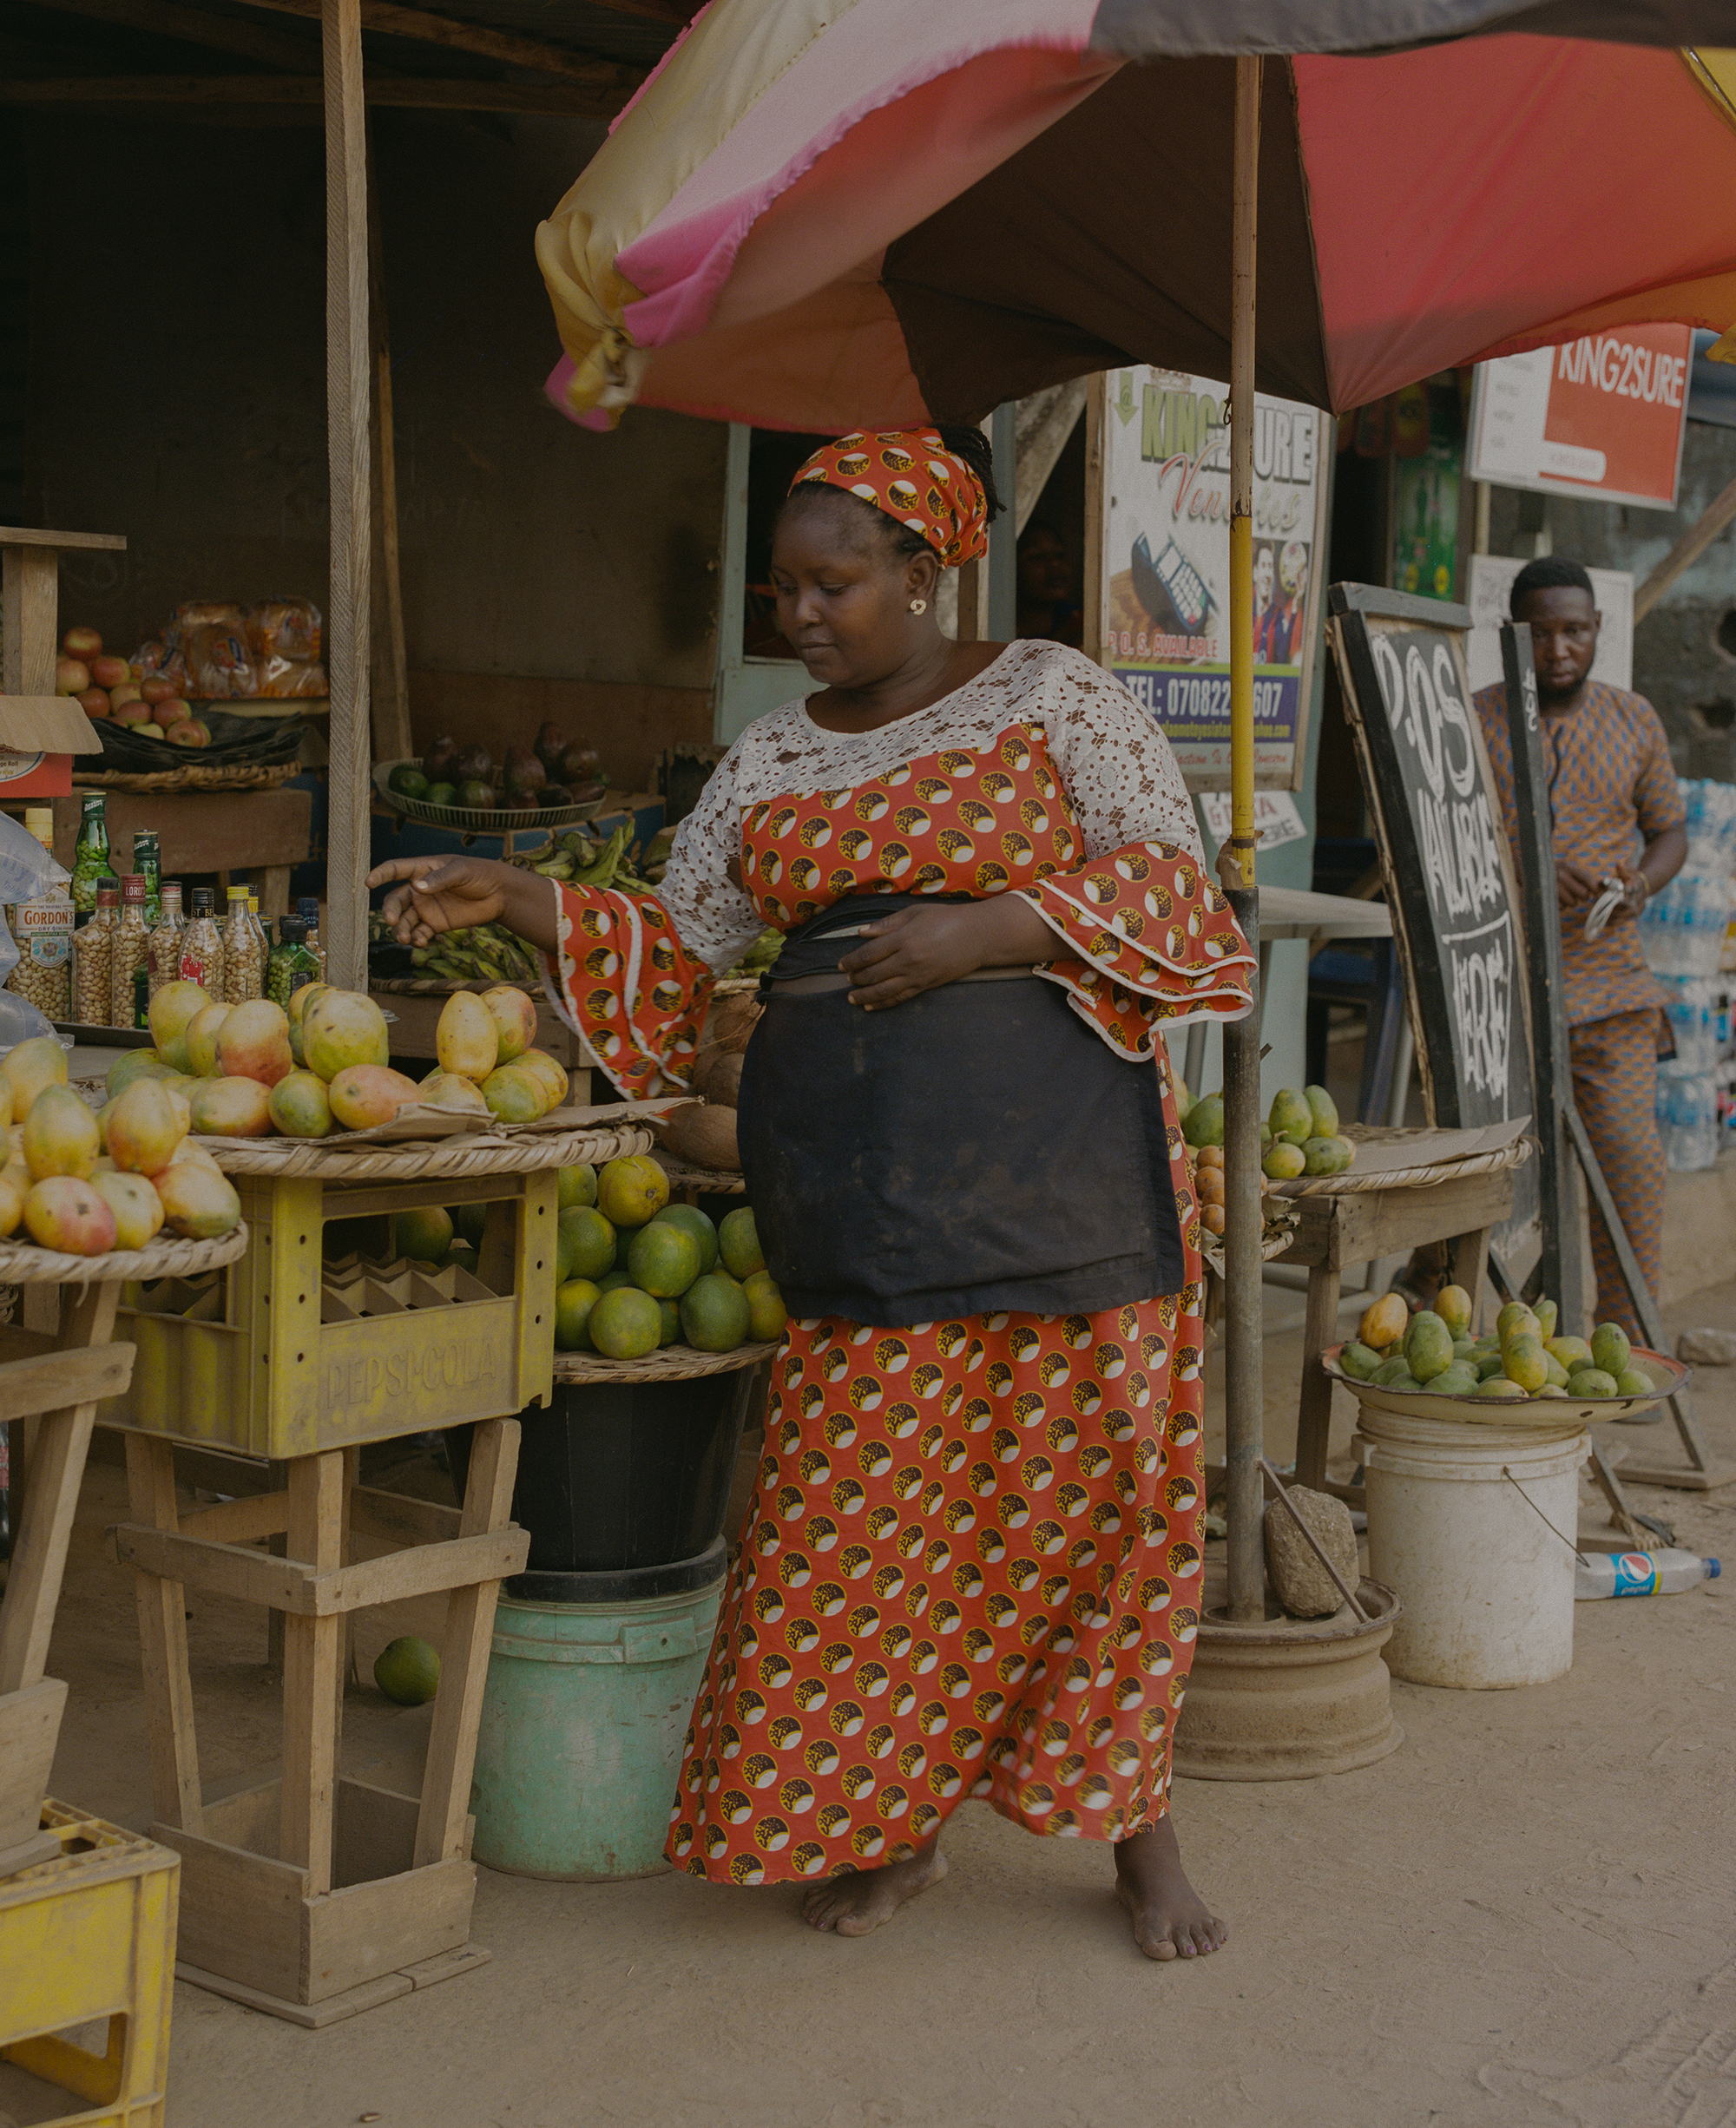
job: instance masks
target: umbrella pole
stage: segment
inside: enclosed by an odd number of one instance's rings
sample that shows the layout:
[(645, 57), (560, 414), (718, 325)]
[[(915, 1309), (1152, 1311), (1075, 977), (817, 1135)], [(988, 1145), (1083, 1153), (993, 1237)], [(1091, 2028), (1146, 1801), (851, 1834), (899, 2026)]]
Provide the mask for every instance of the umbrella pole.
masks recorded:
[[(1228, 1613), (1233, 1623), (1260, 1620), (1266, 1609), (1263, 1547), (1262, 1218), (1260, 1192), (1260, 1028), (1258, 1010), (1224, 1028), (1226, 1502)], [(1257, 955), (1259, 936), (1253, 818), (1253, 745), (1252, 513), (1257, 188), (1261, 60), (1240, 56), (1235, 65), (1231, 391), (1230, 662), (1232, 827), (1227, 888), (1234, 915)]]

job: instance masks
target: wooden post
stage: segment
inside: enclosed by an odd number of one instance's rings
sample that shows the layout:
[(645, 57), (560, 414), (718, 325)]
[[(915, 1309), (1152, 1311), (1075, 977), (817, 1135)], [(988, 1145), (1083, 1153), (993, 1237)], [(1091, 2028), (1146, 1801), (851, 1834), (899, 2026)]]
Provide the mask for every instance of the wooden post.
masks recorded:
[(365, 115), (358, 0), (322, 0), (327, 228), (327, 404), (331, 564), (327, 653), (331, 687), (328, 903), (326, 938), (330, 980), (342, 988), (366, 989), (366, 893), (372, 802), (370, 720), (370, 365)]
[[(341, 1614), (294, 1615), (285, 1620), (283, 1761), (279, 1857), (307, 1870), (309, 1894), (317, 1895), (332, 1889), (333, 1830), (345, 1619)], [(345, 1452), (339, 1448), (293, 1460), (288, 1468), (288, 1557), (324, 1574), (333, 1573), (343, 1563)]]
[(382, 684), (373, 706), (372, 722), (375, 757), (383, 760), (400, 759), (413, 754), (400, 572), (395, 456), (395, 429), (389, 324), (385, 298), (383, 243), (372, 120), (368, 126), (369, 316), (374, 376), (375, 477), (377, 485), (380, 580), (378, 590), (384, 624), (381, 665)]
[(1085, 546), (1082, 592), (1083, 611), (1082, 647), (1086, 654), (1099, 664), (1105, 660), (1102, 622), (1105, 524), (1104, 463), (1106, 449), (1105, 422), (1107, 387), (1103, 372), (1095, 372), (1088, 381), (1086, 408), (1085, 480)]
[[(145, 1703), (151, 1760), (154, 1818), (163, 1825), (196, 1834), (202, 1830), (203, 1816), (187, 1640), (184, 1585), (140, 1571), (135, 1575)], [(179, 1526), (173, 1445), (169, 1439), (129, 1430), (125, 1435), (130, 1511), (135, 1520), (154, 1530), (175, 1532)]]
[[(1264, 1618), (1263, 1484), (1258, 1461), (1264, 1448), (1261, 1177), (1259, 1161), (1260, 1034), (1257, 1010), (1223, 1028), (1226, 1191), (1226, 1425), (1228, 1614), (1232, 1622), (1253, 1623)], [(1232, 297), (1230, 603), (1232, 831), (1225, 848), (1231, 906), (1251, 945), (1259, 949), (1259, 913), (1253, 819), (1253, 751), (1252, 517), (1256, 233), (1261, 61), (1239, 57), (1236, 62)]]

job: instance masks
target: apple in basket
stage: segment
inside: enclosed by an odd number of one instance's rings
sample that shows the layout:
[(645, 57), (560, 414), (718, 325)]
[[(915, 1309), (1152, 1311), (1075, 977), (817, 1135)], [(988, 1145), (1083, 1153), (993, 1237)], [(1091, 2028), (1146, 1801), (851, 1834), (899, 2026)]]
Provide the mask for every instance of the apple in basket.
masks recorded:
[(56, 693), (62, 695), (76, 696), (88, 691), (93, 684), (89, 667), (77, 659), (62, 656), (56, 660)]
[(139, 699), (130, 698), (111, 706), (111, 719), (118, 724), (136, 726), (149, 724), (152, 720), (151, 706)]
[(89, 669), (93, 684), (106, 689), (115, 687), (131, 680), (130, 667), (127, 660), (109, 655), (98, 655), (89, 660)]
[(102, 654), (102, 637), (94, 627), (76, 626), (68, 628), (62, 638), (62, 649), (65, 657), (88, 663)]
[(94, 687), (82, 693), (76, 698), (87, 716), (94, 719), (107, 719), (109, 713), (109, 697), (106, 691), (98, 687)]
[(202, 721), (190, 715), (174, 721), (168, 733), (169, 743), (187, 747), (201, 748), (208, 746), (211, 738), (210, 730)]
[(167, 732), (173, 724), (193, 716), (191, 706), (185, 700), (171, 695), (155, 698), (153, 704), (154, 720)]

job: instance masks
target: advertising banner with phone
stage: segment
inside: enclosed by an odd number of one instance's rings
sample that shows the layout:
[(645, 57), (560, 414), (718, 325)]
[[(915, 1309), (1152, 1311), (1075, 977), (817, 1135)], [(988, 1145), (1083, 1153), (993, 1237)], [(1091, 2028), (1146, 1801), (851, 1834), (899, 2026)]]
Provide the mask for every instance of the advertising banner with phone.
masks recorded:
[[(1229, 438), (1227, 388), (1207, 378), (1144, 366), (1110, 371), (1104, 380), (1101, 427), (1099, 660), (1145, 705), (1170, 740), (1192, 791), (1226, 790), (1229, 771)], [(1256, 782), (1266, 790), (1301, 787), (1318, 608), (1318, 561), (1322, 550), (1330, 418), (1312, 407), (1259, 395), (1255, 401), (1253, 531)]]
[(1693, 334), (1687, 325), (1622, 326), (1554, 346), (1476, 365), (1470, 415), (1470, 475), (1473, 479), (1549, 493), (1583, 495), (1635, 506), (1674, 509), (1686, 417)]

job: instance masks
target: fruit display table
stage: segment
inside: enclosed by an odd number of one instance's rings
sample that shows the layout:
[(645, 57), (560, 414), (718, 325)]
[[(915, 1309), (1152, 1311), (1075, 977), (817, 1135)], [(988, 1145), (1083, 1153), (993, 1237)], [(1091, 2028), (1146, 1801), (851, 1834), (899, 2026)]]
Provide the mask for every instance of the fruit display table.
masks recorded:
[[(174, 1280), (141, 1292), (127, 1317), (141, 1353), (132, 1389), (102, 1415), (125, 1429), (132, 1519), (115, 1532), (119, 1557), (139, 1572), (155, 1821), (150, 1836), (183, 1857), (180, 1974), (197, 1984), (306, 2026), (321, 2026), (471, 1967), (488, 1954), (468, 1942), (475, 1884), (467, 1805), (498, 1583), (523, 1566), (529, 1539), (510, 1521), (522, 1409), (550, 1398), (557, 1169), (644, 1149), (649, 1133), (626, 1123), (403, 1146), (209, 1140), (257, 1221), (250, 1250), (220, 1281)], [(235, 1597), (285, 1613), (282, 1772), (213, 1802), (201, 1783), (183, 1617), (186, 1587)], [(401, 1794), (344, 1777), (339, 1768), (347, 1618), (357, 1609), (446, 1591), (439, 1690), (420, 1793)], [(418, 1520), (372, 1532), (409, 1539), (387, 1556), (352, 1563), (359, 1443), (474, 1422), (464, 1504), (450, 1535)], [(488, 1206), (476, 1276), (457, 1266), (432, 1273), (386, 1254), (385, 1216), (455, 1202)], [(181, 1520), (174, 1484), (175, 1440), (227, 1447), (285, 1464), (283, 1489), (229, 1501)]]
[(238, 1257), (247, 1245), (244, 1228), (214, 1243), (164, 1241), (139, 1251), (78, 1259), (19, 1244), (0, 1244), (0, 1281), (23, 1290), (42, 1327), (0, 1326), (0, 1422), (23, 1420), (23, 1473), (12, 1476), (12, 1498), (22, 1501), (0, 1614), (0, 1876), (59, 1850), (38, 1824), (68, 1688), (44, 1672), (76, 1503), (98, 1403), (127, 1390), (135, 1359), (133, 1345), (111, 1342), (123, 1280), (196, 1275)]

